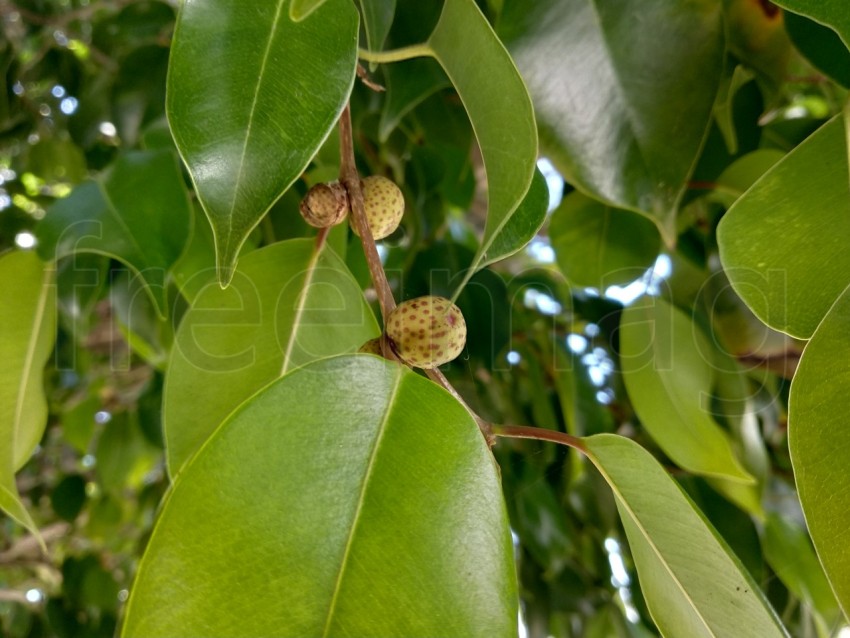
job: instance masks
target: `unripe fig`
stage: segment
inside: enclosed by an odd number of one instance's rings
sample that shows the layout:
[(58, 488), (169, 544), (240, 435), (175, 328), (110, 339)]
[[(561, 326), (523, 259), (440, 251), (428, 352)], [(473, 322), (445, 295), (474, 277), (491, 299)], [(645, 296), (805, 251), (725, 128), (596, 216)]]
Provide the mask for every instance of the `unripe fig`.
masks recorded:
[(366, 342), (359, 347), (358, 353), (374, 354), (379, 356), (383, 356), (382, 348), (381, 343), (381, 337), (377, 337)]
[(465, 346), (467, 331), (465, 321), (459, 308), (448, 299), (436, 296), (424, 296), (401, 303), (387, 318), (386, 333), (392, 347), (399, 359), (411, 366), (427, 369), (432, 369), (451, 361), (459, 355)]
[(317, 184), (310, 188), (300, 204), (300, 212), (305, 221), (312, 226), (319, 228), (325, 228), (338, 224), (344, 220), (349, 210), (349, 203), (345, 188), (337, 182)]
[[(396, 230), (402, 218), (405, 204), (402, 192), (394, 182), (382, 176), (370, 176), (361, 181), (366, 217), (374, 239), (379, 240), (388, 236)], [(355, 227), (354, 232), (359, 235)]]

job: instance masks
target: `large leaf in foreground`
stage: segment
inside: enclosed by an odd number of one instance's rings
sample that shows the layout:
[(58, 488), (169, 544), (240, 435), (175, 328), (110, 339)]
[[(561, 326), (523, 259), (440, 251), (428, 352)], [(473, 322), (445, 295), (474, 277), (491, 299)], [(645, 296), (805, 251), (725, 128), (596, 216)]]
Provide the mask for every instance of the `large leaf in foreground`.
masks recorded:
[(580, 0), (565, 2), (561, 0), (507, 1), (498, 28), (513, 55), (533, 97), (541, 134), (541, 147), (572, 185), (617, 207), (635, 210), (654, 218), (668, 241), (674, 240), (676, 210), (709, 124), (723, 66), (724, 44), (721, 3), (711, 0)]
[(714, 477), (746, 482), (754, 481), (734, 455), (728, 436), (712, 418), (708, 410), (712, 387), (712, 348), (700, 329), (685, 314), (660, 298), (645, 297), (624, 310), (620, 325), (621, 365), (628, 394), (643, 426), (668, 456), (681, 467), (691, 472)]
[(480, 149), (487, 176), (488, 192), (488, 212), (482, 245), (474, 264), (484, 259), (488, 249), (509, 222), (531, 186), (537, 159), (537, 132), (531, 100), (521, 77), (508, 53), (473, 0), (446, 0), (439, 20), (427, 43), (432, 55), (439, 61), (458, 93), (466, 109)]
[(614, 435), (602, 434), (584, 440), (588, 456), (612, 487), (641, 583), (641, 588), (653, 618), (664, 636), (696, 638), (737, 638), (744, 635), (766, 638), (788, 636), (755, 582), (728, 547), (676, 483), (649, 453), (631, 440)]
[(177, 478), (143, 557), (128, 607), (123, 636), (134, 637), (193, 635), (222, 636), (475, 636), (487, 637), (516, 636), (517, 594), (510, 536), (497, 468), (471, 416), (447, 392), (400, 366), (366, 354), (324, 360), (297, 370), (263, 390), (223, 424)]
[[(358, 22), (357, 11), (350, 0), (328, 0), (298, 23), (290, 18), (286, 0), (249, 0), (235, 3), (230, 0), (209, 0), (183, 3), (174, 36), (168, 75), (167, 113), (176, 144), (188, 166), (201, 201), (214, 229), (220, 282), (230, 283), (240, 247), (267, 210), (302, 172), (335, 123), (351, 89), (355, 75)], [(302, 3), (305, 15), (315, 2)]]
[(850, 615), (850, 554), (847, 550), (850, 539), (850, 474), (847, 470), (847, 461), (850, 456), (850, 430), (847, 426), (847, 415), (850, 410), (850, 369), (846, 366), (850, 352), (850, 335), (847, 328), (850, 321), (850, 292), (845, 291), (824, 319), (805, 349), (792, 384), (789, 402), (789, 444), (798, 492), (811, 536), (828, 578), (845, 613)]
[(747, 191), (724, 216), (718, 228), (718, 240), (721, 262), (735, 290), (761, 320), (773, 328), (799, 338), (809, 338), (850, 279), (850, 255), (845, 238), (850, 237), (850, 191), (844, 123), (839, 115), (822, 127), (780, 161)]
[(274, 244), (246, 255), (231, 286), (223, 290), (214, 282), (210, 282), (196, 296), (177, 333), (166, 377), (164, 396), (164, 425), (169, 469), (173, 475), (203, 443), (211, 433), (239, 404), (268, 383), (294, 368), (319, 358), (353, 351), (380, 331), (359, 287), (343, 263), (326, 244), (316, 251), (313, 240), (298, 239)]
[(49, 209), (45, 218), (37, 228), (40, 255), (46, 259), (54, 259), (79, 252), (89, 252), (107, 255), (123, 262), (142, 279), (160, 314), (167, 314), (166, 279), (170, 269), (180, 256), (189, 235), (191, 220), (190, 205), (176, 156), (169, 150), (129, 152), (118, 159), (103, 179), (82, 183), (67, 198), (60, 200)]
[(40, 440), (47, 422), (47, 405), (43, 385), (44, 365), (51, 351), (55, 337), (55, 289), (53, 285), (53, 269), (45, 266), (34, 253), (15, 251), (0, 257), (0, 315), (4, 324), (0, 346), (0, 451), (0, 509), (35, 533), (35, 525), (20, 500), (13, 475), (28, 459)]

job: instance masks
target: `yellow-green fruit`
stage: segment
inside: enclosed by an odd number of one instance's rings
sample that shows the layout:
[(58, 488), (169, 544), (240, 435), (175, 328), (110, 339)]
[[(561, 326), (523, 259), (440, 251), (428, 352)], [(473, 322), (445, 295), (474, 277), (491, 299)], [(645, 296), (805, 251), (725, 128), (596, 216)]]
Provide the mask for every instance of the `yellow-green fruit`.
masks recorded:
[(301, 202), (299, 208), (302, 216), (307, 223), (318, 228), (326, 228), (341, 223), (348, 213), (349, 209), (347, 194), (344, 187), (337, 182), (315, 184), (311, 187)]
[[(370, 176), (361, 181), (366, 216), (374, 239), (379, 240), (389, 236), (399, 225), (404, 212), (404, 200), (402, 192), (394, 182), (382, 176)], [(359, 235), (355, 227), (354, 232)]]
[(401, 303), (390, 315), (387, 320), (386, 333), (398, 358), (411, 366), (428, 369), (432, 369), (451, 361), (459, 355), (465, 346), (467, 331), (463, 316), (459, 308), (446, 298), (434, 296), (424, 296)]

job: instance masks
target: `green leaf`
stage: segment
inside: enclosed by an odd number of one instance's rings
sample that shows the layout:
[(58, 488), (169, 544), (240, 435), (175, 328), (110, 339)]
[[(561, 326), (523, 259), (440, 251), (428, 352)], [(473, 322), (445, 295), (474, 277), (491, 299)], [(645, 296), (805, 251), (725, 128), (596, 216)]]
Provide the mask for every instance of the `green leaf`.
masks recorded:
[(804, 529), (783, 518), (776, 514), (769, 514), (765, 524), (762, 545), (766, 560), (780, 579), (793, 594), (810, 605), (821, 617), (821, 621), (830, 626), (837, 618), (838, 606), (809, 538)]
[(531, 91), (541, 132), (541, 150), (577, 188), (616, 207), (630, 209), (648, 215), (658, 224), (667, 243), (674, 243), (676, 211), (705, 136), (722, 73), (724, 49), (722, 4), (713, 0), (695, 0), (685, 3), (675, 0), (584, 0), (572, 2), (542, 0), (532, 3), (514, 0), (507, 2), (498, 27)]
[(56, 302), (52, 268), (42, 263), (34, 252), (13, 251), (0, 258), (0, 315), (3, 319), (3, 337), (0, 342), (0, 442), (0, 507), (10, 516), (37, 535), (37, 528), (18, 496), (14, 475), (27, 461), (40, 440), (47, 422), (48, 409), (43, 386), (44, 366), (52, 350), (55, 337)]
[(290, 0), (289, 16), (291, 20), (298, 22), (306, 18), (314, 11), (320, 7), (327, 0)]
[(334, 125), (352, 88), (355, 73), (358, 24), (357, 10), (349, 0), (329, 0), (300, 22), (293, 22), (284, 8), (286, 1), (251, 0), (234, 4), (228, 0), (183, 3), (174, 36), (169, 66), (167, 114), (178, 148), (189, 169), (201, 201), (214, 230), (219, 278), (223, 286), (230, 282), (241, 245), (269, 208), (303, 171)]
[(845, 291), (825, 317), (805, 349), (791, 387), (789, 402), (789, 446), (798, 492), (811, 536), (827, 576), (845, 613), (850, 615), (850, 555), (847, 551), (850, 535), (847, 514), (850, 509), (850, 475), (847, 471), (846, 459), (850, 451), (850, 431), (846, 426), (846, 415), (850, 405), (847, 389), (850, 384), (850, 372), (845, 364), (850, 353), (850, 334), (847, 329), (850, 318), (850, 292)]
[(480, 262), (489, 263), (493, 258), (488, 252), (491, 245), (507, 226), (532, 184), (537, 158), (537, 132), (532, 104), (522, 79), (508, 53), (473, 0), (446, 0), (442, 13), (428, 41), (431, 52), (444, 68), (466, 109), (481, 151), (488, 187), (488, 212), (483, 241), (473, 264)]
[(604, 291), (608, 286), (626, 284), (640, 277), (651, 267), (658, 256), (661, 245), (660, 235), (653, 223), (643, 216), (625, 210), (613, 208), (590, 198), (577, 191), (564, 198), (561, 204), (553, 214), (549, 229), (549, 234), (561, 272), (574, 285), (584, 287), (594, 287)]
[(369, 50), (378, 51), (382, 49), (392, 24), (396, 6), (396, 0), (359, 0), (362, 11), (362, 18)]
[(327, 359), (296, 370), (256, 395), (218, 429), (176, 479), (144, 555), (129, 602), (123, 632), (124, 638), (173, 635), (282, 636), (517, 636), (517, 595), (510, 534), (497, 468), (470, 414), (443, 390), (405, 368), (368, 354)]
[(613, 490), (638, 573), (642, 590), (653, 618), (662, 634), (671, 637), (730, 637), (742, 635), (742, 628), (746, 628), (746, 634), (763, 638), (788, 636), (753, 579), (725, 543), (681, 489), (649, 453), (631, 440), (614, 435), (601, 434), (584, 440), (588, 456), (600, 471)]
[(83, 183), (67, 197), (54, 204), (38, 227), (39, 252), (44, 259), (54, 259), (79, 252), (99, 253), (120, 260), (142, 279), (160, 314), (166, 316), (167, 310), (165, 282), (169, 271), (180, 255), (188, 238), (190, 223), (189, 202), (177, 159), (170, 151), (142, 151), (128, 153), (119, 158), (103, 179)]
[(784, 15), (785, 27), (793, 43), (811, 64), (837, 82), (846, 87), (850, 87), (850, 52), (835, 31), (810, 19), (787, 11)]
[(231, 286), (223, 290), (212, 281), (199, 291), (178, 329), (166, 376), (163, 411), (168, 465), (172, 476), (195, 453), (219, 423), (243, 401), (268, 383), (299, 366), (319, 358), (353, 351), (380, 331), (359, 287), (342, 262), (326, 245), (316, 252), (313, 239), (297, 239), (277, 243), (246, 255)]
[(839, 115), (822, 127), (768, 171), (725, 215), (718, 226), (718, 241), (721, 261), (734, 289), (760, 319), (773, 328), (799, 338), (809, 338), (850, 279), (850, 254), (847, 250), (845, 238), (850, 236), (850, 190), (844, 125)]
[(545, 221), (549, 202), (549, 192), (546, 180), (540, 171), (535, 169), (531, 185), (520, 205), (506, 219), (501, 227), (490, 232), (486, 231), (480, 249), (471, 267), (476, 271), (490, 264), (497, 262), (517, 252), (527, 245), (536, 235)]
[(387, 96), (381, 114), (379, 125), (379, 139), (382, 143), (387, 141), (391, 132), (396, 128), (404, 116), (430, 96), (441, 89), (452, 85), (440, 66), (429, 58), (417, 58), (393, 64), (387, 65), (384, 69)]
[(833, 29), (841, 38), (846, 46), (850, 48), (850, 13), (848, 13), (846, 3), (842, 0), (777, 0), (776, 4), (789, 10), (806, 16)]
[(711, 395), (713, 377), (712, 360), (713, 351), (706, 337), (687, 315), (660, 298), (645, 297), (624, 310), (620, 326), (620, 357), (624, 380), (628, 394), (643, 426), (668, 456), (682, 468), (694, 473), (748, 483), (753, 481), (733, 453), (729, 438), (709, 414), (708, 399)]

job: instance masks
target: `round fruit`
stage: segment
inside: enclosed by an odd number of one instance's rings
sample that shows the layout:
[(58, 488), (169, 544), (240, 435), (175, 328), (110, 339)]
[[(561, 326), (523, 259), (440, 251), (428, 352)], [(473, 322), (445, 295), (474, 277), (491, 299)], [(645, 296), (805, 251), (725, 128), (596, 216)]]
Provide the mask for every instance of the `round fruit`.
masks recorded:
[(377, 337), (366, 342), (359, 347), (358, 353), (374, 354), (379, 356), (383, 356), (382, 348), (381, 343), (381, 337)]
[(451, 361), (459, 355), (465, 346), (467, 330), (463, 316), (459, 308), (446, 298), (434, 296), (424, 296), (401, 303), (389, 316), (387, 321), (386, 332), (395, 353), (401, 360), (411, 366), (428, 369), (432, 369)]
[(325, 228), (338, 224), (344, 220), (349, 210), (349, 204), (345, 188), (337, 182), (315, 184), (311, 187), (301, 202), (299, 208), (302, 216), (307, 223), (318, 228)]
[[(383, 239), (396, 230), (403, 216), (405, 204), (402, 192), (394, 182), (382, 176), (370, 176), (361, 181), (365, 210), (370, 229), (375, 240)], [(359, 235), (355, 227), (354, 232)]]

